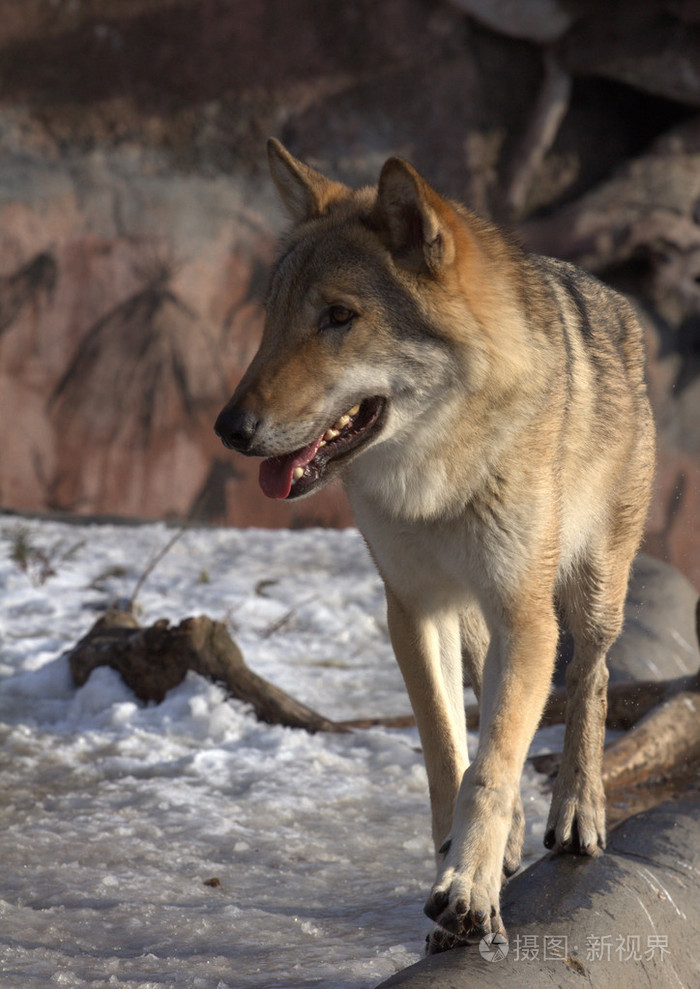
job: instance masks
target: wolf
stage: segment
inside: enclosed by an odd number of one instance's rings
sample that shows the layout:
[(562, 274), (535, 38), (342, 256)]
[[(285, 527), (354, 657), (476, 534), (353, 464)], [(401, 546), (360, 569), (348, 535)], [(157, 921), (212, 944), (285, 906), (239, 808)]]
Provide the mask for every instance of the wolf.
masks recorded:
[[(409, 163), (395, 156), (384, 163), (377, 186), (353, 190), (314, 171), (272, 138), (267, 147), (272, 178), (293, 221), (271, 273), (264, 328), (258, 351), (214, 427), (227, 448), (262, 459), (258, 482), (267, 497), (290, 500), (306, 497), (340, 476), (358, 524), (385, 585), (390, 636), (417, 721), (428, 777), (437, 875), (424, 909), (437, 925), (429, 937), (428, 952), (504, 931), (499, 902), (502, 883), (519, 868), (524, 829), (519, 777), (550, 689), (561, 617), (576, 643), (567, 671), (567, 707), (563, 760), (556, 780), (544, 840), (546, 847), (595, 857), (605, 845), (605, 803), (601, 774), (608, 676), (605, 654), (621, 629), (630, 566), (639, 544), (650, 496), (654, 458), (654, 428), (644, 380), (642, 330), (628, 300), (569, 263), (526, 253), (508, 234), (435, 191)], [(475, 759), (469, 764), (463, 693), (464, 671), (480, 703), (480, 736)]]

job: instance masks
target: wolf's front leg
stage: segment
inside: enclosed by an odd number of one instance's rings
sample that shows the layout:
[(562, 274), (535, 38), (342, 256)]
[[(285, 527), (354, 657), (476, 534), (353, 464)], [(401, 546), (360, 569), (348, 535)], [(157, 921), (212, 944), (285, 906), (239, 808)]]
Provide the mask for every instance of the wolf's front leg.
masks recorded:
[(468, 761), (459, 624), (458, 615), (426, 613), (399, 601), (387, 585), (388, 626), (395, 654), (405, 682), (419, 731), (428, 778), (432, 813), (432, 831), (436, 852), (442, 845), (451, 827), (455, 801)]
[(452, 828), (444, 844), (436, 882), (426, 904), (426, 913), (442, 927), (458, 937), (473, 936), (477, 938), (503, 930), (499, 905), (504, 861), (514, 819), (518, 809), (520, 779), (526, 754), (542, 713), (551, 682), (557, 641), (557, 623), (551, 603), (530, 600), (525, 608), (515, 612), (494, 637), (485, 665), (479, 748), (474, 763), (465, 773), (455, 805)]

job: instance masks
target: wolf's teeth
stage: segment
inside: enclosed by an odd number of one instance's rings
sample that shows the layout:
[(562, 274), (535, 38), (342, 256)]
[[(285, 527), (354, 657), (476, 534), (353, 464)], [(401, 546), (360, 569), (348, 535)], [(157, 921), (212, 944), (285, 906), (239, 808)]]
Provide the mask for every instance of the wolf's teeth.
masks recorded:
[(348, 414), (344, 414), (336, 421), (333, 428), (340, 430), (346, 426), (351, 420), (351, 416)]
[(326, 444), (326, 442), (323, 438), (319, 443), (319, 448), (321, 448), (325, 446)]
[(352, 416), (356, 415), (359, 411), (360, 409), (360, 405), (358, 404), (348, 411), (347, 415)]
[(324, 437), (325, 440), (328, 441), (335, 439), (339, 434), (339, 430), (331, 428), (325, 432)]
[(293, 471), (293, 480), (299, 480), (303, 476), (304, 472), (304, 468), (300, 466), (296, 466)]

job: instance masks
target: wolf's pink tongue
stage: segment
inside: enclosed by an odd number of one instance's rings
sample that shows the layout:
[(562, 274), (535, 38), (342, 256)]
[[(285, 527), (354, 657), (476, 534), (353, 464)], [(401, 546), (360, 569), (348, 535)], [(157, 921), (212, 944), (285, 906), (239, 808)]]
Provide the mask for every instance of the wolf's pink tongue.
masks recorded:
[(323, 437), (319, 436), (316, 440), (302, 449), (291, 454), (266, 459), (261, 463), (259, 473), (259, 481), (261, 489), (268, 498), (283, 499), (289, 495), (293, 480), (293, 473), (296, 467), (305, 467), (315, 457)]

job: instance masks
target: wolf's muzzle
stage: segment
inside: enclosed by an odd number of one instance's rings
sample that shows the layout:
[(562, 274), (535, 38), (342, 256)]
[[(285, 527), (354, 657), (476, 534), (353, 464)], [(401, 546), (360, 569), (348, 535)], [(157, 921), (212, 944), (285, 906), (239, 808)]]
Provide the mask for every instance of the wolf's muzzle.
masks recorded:
[(221, 439), (224, 445), (228, 448), (244, 454), (249, 452), (258, 424), (258, 420), (252, 413), (227, 406), (221, 412), (217, 418), (214, 428), (216, 433)]

